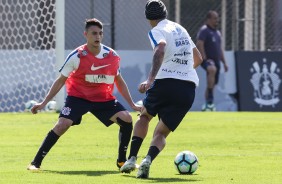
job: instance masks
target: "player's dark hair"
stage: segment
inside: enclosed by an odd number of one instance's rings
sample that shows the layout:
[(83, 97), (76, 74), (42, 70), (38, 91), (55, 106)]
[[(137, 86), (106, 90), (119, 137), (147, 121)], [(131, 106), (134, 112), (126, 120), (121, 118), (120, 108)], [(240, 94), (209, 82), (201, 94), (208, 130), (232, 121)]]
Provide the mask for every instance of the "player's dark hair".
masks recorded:
[(206, 16), (206, 20), (212, 18), (212, 16), (215, 11), (214, 10), (210, 10), (210, 12), (209, 10)]
[(148, 20), (156, 20), (165, 19), (167, 16), (167, 10), (165, 4), (160, 0), (148, 0), (145, 7), (145, 15)]
[(91, 18), (93, 19), (86, 19), (85, 24), (85, 30), (86, 30), (91, 26), (97, 26), (101, 29), (103, 29), (103, 25), (102, 22), (95, 18)]

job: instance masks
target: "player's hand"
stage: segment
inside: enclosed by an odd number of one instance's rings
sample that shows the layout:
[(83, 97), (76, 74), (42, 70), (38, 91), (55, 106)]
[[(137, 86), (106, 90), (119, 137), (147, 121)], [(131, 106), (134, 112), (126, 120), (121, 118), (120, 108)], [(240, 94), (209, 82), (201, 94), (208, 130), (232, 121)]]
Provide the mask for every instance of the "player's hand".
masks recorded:
[(140, 93), (144, 93), (150, 88), (154, 81), (155, 80), (147, 80), (143, 82), (139, 85), (138, 89)]
[(142, 82), (140, 85), (139, 83), (138, 89), (140, 93), (142, 93), (146, 92), (146, 89), (147, 81)]
[(35, 104), (31, 109), (31, 111), (33, 114), (37, 114), (38, 111), (43, 109), (45, 106), (43, 103), (37, 103), (39, 104)]
[(226, 73), (228, 71), (228, 67), (226, 63), (224, 63), (224, 69)]
[(134, 104), (131, 108), (136, 111), (141, 112), (142, 106), (140, 105)]

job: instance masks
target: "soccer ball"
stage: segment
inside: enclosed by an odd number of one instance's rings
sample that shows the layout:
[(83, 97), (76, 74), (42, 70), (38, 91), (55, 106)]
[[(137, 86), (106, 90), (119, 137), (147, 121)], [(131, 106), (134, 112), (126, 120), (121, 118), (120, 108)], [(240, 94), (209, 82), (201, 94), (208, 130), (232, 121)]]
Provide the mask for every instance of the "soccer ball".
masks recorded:
[(30, 111), (33, 106), (38, 103), (39, 102), (37, 102), (34, 100), (29, 100), (29, 101), (25, 103), (25, 111)]
[(202, 107), (202, 111), (216, 111), (216, 108), (214, 104), (204, 104)]
[(56, 101), (50, 101), (46, 104), (45, 109), (45, 111), (56, 111), (56, 104), (57, 106)]
[(197, 170), (198, 166), (199, 165), (197, 156), (192, 152), (190, 151), (183, 151), (179, 153), (178, 153), (174, 160), (174, 164), (176, 169), (179, 173), (180, 174), (191, 174), (193, 173)]
[(144, 101), (140, 100), (135, 103), (137, 106), (143, 106), (143, 102)]

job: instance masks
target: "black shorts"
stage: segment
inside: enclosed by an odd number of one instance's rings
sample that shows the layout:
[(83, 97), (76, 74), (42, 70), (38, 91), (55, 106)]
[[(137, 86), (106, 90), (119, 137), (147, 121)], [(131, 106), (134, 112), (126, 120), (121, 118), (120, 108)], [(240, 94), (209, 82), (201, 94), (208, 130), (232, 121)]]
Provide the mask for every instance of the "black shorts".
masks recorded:
[(217, 84), (219, 80), (220, 66), (220, 62), (218, 61), (214, 61), (210, 59), (206, 60), (204, 60), (201, 64), (202, 68), (207, 71), (207, 67), (213, 65), (215, 66), (217, 70), (215, 76), (215, 84)]
[(65, 104), (60, 113), (59, 117), (63, 117), (69, 119), (73, 121), (73, 125), (77, 125), (81, 123), (82, 117), (85, 113), (90, 112), (101, 121), (104, 125), (108, 127), (109, 126), (114, 123), (113, 122), (109, 120), (112, 116), (121, 111), (125, 111), (126, 110), (117, 100), (113, 100), (105, 102), (93, 102), (80, 98), (71, 96), (67, 96)]
[(145, 99), (143, 101), (144, 106), (145, 106), (147, 111), (150, 115), (155, 116), (158, 114), (158, 116), (171, 131), (174, 131), (178, 126), (186, 114), (190, 109), (194, 101), (195, 95), (195, 84), (192, 82), (181, 80), (167, 78), (169, 79), (157, 79), (149, 90), (147, 90)]

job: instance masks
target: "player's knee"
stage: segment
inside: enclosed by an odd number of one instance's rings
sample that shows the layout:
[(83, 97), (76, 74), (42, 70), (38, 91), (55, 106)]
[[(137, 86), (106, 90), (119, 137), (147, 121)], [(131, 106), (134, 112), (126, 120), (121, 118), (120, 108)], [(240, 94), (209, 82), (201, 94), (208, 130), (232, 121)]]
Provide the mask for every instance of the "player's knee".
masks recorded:
[(151, 117), (147, 114), (141, 114), (139, 117), (140, 121), (146, 123), (144, 122), (148, 123), (151, 119)]
[(117, 118), (117, 122), (120, 127), (127, 130), (128, 131), (132, 131), (133, 128), (132, 121), (128, 122), (129, 121), (125, 121), (118, 117)]
[(130, 123), (132, 123), (132, 116), (128, 113), (130, 112), (124, 111), (120, 112), (117, 116), (117, 118), (121, 119), (125, 122)]
[(217, 68), (214, 66), (209, 66), (207, 69), (208, 74), (213, 75), (215, 75), (217, 71)]
[(154, 136), (157, 136), (163, 139), (164, 139), (169, 135), (171, 131), (167, 126), (167, 125), (163, 123), (162, 119), (161, 119), (154, 132)]
[(56, 125), (55, 124), (54, 131), (59, 134), (63, 134), (72, 124), (72, 121), (67, 119), (61, 118), (60, 118)]

